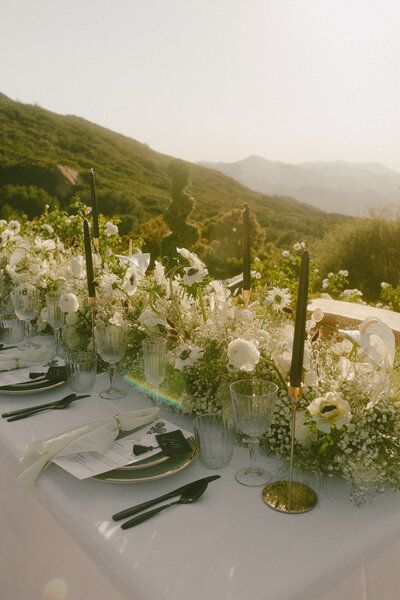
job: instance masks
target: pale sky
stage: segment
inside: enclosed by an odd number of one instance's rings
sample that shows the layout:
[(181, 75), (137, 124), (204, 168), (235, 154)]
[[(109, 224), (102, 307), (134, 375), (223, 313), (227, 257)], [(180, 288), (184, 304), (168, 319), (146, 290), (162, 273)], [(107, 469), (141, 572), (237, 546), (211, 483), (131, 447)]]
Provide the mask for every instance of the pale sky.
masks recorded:
[(356, 162), (376, 161), (400, 171), (400, 0), (0, 0), (0, 91), (13, 99), (33, 103), (62, 114), (75, 114), (148, 144), (155, 150), (193, 161), (205, 160), (230, 162), (255, 154), (274, 160), (296, 163), (305, 161), (341, 159)]

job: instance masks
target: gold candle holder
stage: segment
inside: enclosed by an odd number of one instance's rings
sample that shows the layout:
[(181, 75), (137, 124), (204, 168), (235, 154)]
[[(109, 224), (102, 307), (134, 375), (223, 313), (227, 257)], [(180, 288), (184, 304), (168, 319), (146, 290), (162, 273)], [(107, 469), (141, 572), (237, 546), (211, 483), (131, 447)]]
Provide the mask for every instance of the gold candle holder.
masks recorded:
[(251, 295), (251, 290), (247, 290), (243, 289), (242, 292), (242, 298), (246, 308), (249, 306)]
[(92, 240), (94, 249), (96, 253), (96, 254), (100, 254), (100, 239), (98, 238), (93, 237)]
[(95, 315), (96, 303), (96, 297), (94, 296), (89, 296), (88, 299), (88, 303), (90, 308), (91, 316), (92, 341), (92, 348), (94, 353), (96, 353), (95, 335), (94, 332)]
[(293, 475), (295, 440), (296, 414), (298, 405), (300, 401), (302, 391), (301, 387), (295, 387), (288, 385), (289, 395), (291, 402), (291, 446), (289, 476), (288, 481), (279, 481), (268, 484), (263, 488), (262, 495), (264, 502), (272, 508), (280, 512), (296, 514), (307, 512), (316, 506), (318, 499), (317, 495), (313, 489), (305, 484), (293, 480)]

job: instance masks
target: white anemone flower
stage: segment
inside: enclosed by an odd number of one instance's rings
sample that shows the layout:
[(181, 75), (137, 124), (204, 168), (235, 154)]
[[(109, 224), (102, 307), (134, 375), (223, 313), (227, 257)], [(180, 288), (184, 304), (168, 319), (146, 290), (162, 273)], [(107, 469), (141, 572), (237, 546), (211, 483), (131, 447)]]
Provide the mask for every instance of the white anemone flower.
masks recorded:
[(116, 326), (121, 327), (124, 325), (126, 325), (126, 321), (125, 321), (122, 313), (118, 311), (116, 311), (113, 316), (109, 319), (109, 323)]
[(201, 269), (205, 267), (205, 265), (201, 260), (196, 254), (191, 252), (185, 248), (176, 248), (177, 252), (190, 263), (191, 266), (198, 269)]
[(309, 404), (308, 409), (318, 429), (325, 433), (330, 433), (333, 425), (335, 425), (337, 429), (341, 429), (345, 425), (349, 424), (352, 420), (352, 416), (349, 403), (337, 392), (327, 392), (324, 396), (316, 398)]
[(19, 233), (21, 229), (21, 225), (18, 221), (14, 220), (11, 220), (8, 222), (7, 229), (10, 231), (14, 234), (18, 234)]
[(146, 327), (154, 327), (158, 325), (166, 326), (167, 325), (166, 321), (159, 316), (159, 315), (149, 308), (146, 308), (142, 313), (138, 319), (141, 326)]
[(198, 359), (202, 357), (203, 351), (200, 347), (196, 346), (186, 345), (178, 348), (175, 354), (175, 360), (174, 365), (175, 369), (181, 370), (185, 367), (188, 367), (195, 363)]
[(253, 371), (260, 359), (260, 353), (254, 342), (239, 338), (230, 342), (227, 349), (227, 354), (229, 362), (232, 366), (240, 370), (248, 372)]
[(105, 231), (107, 236), (110, 237), (113, 235), (118, 233), (118, 227), (113, 223), (109, 221), (105, 223), (104, 228), (105, 226)]
[(266, 300), (269, 305), (275, 310), (280, 311), (289, 306), (291, 302), (291, 297), (288, 288), (280, 288), (275, 286), (270, 290), (269, 290), (266, 296)]
[(393, 366), (395, 355), (395, 338), (392, 329), (387, 325), (377, 318), (369, 316), (359, 325), (357, 330), (340, 330), (340, 332), (346, 335), (362, 347), (371, 359), (379, 365), (384, 365)]
[(199, 268), (190, 266), (185, 268), (184, 271), (183, 282), (188, 285), (192, 285), (192, 284), (201, 282), (208, 274), (208, 270), (205, 268)]
[(63, 312), (68, 314), (77, 312), (79, 308), (79, 301), (76, 295), (72, 293), (68, 292), (60, 295), (59, 301), (59, 306), (62, 311)]

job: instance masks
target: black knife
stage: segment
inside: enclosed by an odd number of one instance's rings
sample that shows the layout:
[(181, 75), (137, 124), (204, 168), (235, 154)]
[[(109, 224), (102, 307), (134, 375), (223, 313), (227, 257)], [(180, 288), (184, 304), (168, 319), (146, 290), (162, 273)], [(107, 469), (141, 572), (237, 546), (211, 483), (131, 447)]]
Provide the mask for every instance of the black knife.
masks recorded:
[(181, 494), (189, 485), (202, 481), (206, 482), (210, 482), (217, 479), (221, 477), (220, 475), (213, 475), (198, 480), (193, 482), (190, 482), (180, 487), (161, 496), (151, 500), (144, 502), (140, 504), (121, 511), (113, 515), (112, 518), (115, 522), (125, 518), (133, 515), (139, 512), (160, 502)]

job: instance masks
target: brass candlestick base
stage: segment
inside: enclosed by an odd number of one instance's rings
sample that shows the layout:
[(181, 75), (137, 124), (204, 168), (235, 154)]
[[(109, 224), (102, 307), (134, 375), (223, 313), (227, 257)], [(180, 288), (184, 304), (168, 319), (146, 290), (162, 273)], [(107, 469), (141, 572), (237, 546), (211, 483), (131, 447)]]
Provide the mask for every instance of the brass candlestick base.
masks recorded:
[(301, 398), (302, 390), (301, 386), (293, 386), (289, 384), (288, 389), (291, 402), (291, 445), (289, 475), (288, 481), (279, 481), (271, 483), (264, 487), (262, 494), (264, 502), (273, 509), (285, 513), (297, 514), (306, 512), (314, 508), (317, 503), (317, 495), (313, 489), (302, 483), (293, 481), (293, 474), (295, 447), (296, 411)]
[(298, 514), (310, 511), (317, 503), (317, 495), (313, 489), (302, 483), (294, 481), (290, 482), (291, 486), (291, 496), (289, 502), (289, 481), (277, 481), (265, 486), (262, 492), (262, 496), (265, 503), (272, 508), (280, 512), (287, 513)]
[(251, 290), (247, 290), (243, 289), (242, 292), (242, 298), (246, 308), (249, 306), (251, 295)]

